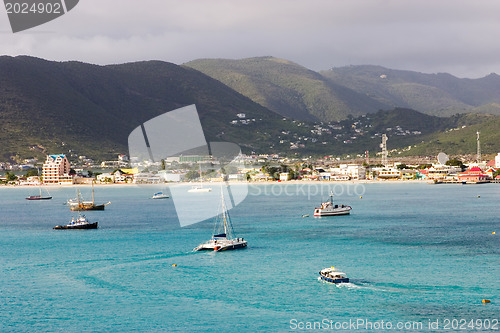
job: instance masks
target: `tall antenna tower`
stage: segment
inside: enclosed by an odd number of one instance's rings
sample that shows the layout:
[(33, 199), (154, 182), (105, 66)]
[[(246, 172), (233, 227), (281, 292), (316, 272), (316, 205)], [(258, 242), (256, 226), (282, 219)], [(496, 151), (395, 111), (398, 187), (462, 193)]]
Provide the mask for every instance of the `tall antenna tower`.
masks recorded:
[(477, 131), (477, 163), (480, 163), (481, 161), (481, 156), (480, 139), (480, 133), (481, 132)]
[(382, 165), (385, 166), (388, 164), (388, 158), (387, 145), (386, 143), (388, 139), (385, 133), (382, 136), (382, 142), (380, 146), (382, 149)]

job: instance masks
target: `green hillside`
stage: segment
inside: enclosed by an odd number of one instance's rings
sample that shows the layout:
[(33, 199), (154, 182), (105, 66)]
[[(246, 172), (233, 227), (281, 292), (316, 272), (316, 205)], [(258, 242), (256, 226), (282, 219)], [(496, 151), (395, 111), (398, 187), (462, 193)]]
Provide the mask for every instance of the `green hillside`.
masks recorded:
[[(476, 132), (480, 131), (481, 147), (482, 154), (497, 154), (500, 150), (500, 133), (498, 130), (500, 127), (500, 116), (477, 115), (478, 119), (471, 119), (471, 114), (463, 118), (461, 124), (451, 130), (443, 132), (437, 132), (425, 137), (423, 142), (417, 143), (415, 147), (411, 150), (411, 155), (434, 155), (442, 151), (450, 154), (459, 155), (476, 154), (477, 149)], [(471, 125), (464, 125), (467, 123)]]
[(435, 155), (443, 150), (449, 154), (469, 154), (475, 152), (476, 138), (476, 130), (481, 131), (483, 153), (491, 154), (500, 151), (500, 145), (498, 140), (498, 134), (494, 127), (500, 123), (500, 116), (476, 114), (459, 114), (449, 117), (440, 117), (428, 115), (409, 109), (397, 108), (389, 111), (379, 111), (375, 113), (341, 121), (330, 124), (331, 134), (327, 136), (323, 135), (321, 140), (326, 140), (336, 154), (362, 155), (367, 149), (372, 155), (380, 151), (380, 146), (382, 134), (387, 134), (389, 150), (397, 150), (391, 156)]
[(379, 66), (352, 66), (336, 68), (320, 72), (324, 77), (335, 83), (343, 85), (358, 92), (363, 93), (383, 103), (396, 107), (411, 108), (425, 113), (443, 116), (448, 116), (456, 113), (473, 112), (490, 113), (500, 115), (500, 76), (492, 74), (480, 79), (461, 79), (445, 73), (433, 74), (425, 74), (416, 72), (390, 69)]
[(302, 66), (286, 60), (272, 57), (258, 57), (238, 60), (218, 59), (200, 59), (185, 64), (214, 78), (256, 102), (281, 115), (295, 119), (315, 121), (313, 120), (332, 121), (344, 119), (349, 115), (359, 115), (374, 112), (380, 109), (387, 108), (388, 105), (374, 100), (362, 93), (357, 92), (343, 85), (326, 80), (323, 76)]
[[(76, 62), (58, 63), (30, 57), (0, 57), (0, 120), (2, 124), (0, 155), (4, 160), (17, 155), (27, 156), (69, 151), (102, 159), (115, 158), (118, 153), (127, 153), (127, 139), (131, 131), (142, 123), (165, 112), (187, 105), (196, 104), (208, 141), (229, 141), (241, 144), (248, 150), (268, 150), (270, 137), (277, 126), (273, 126), (273, 122), (280, 121), (280, 117), (215, 80), (193, 69), (163, 62), (151, 61), (109, 66), (98, 66)], [(236, 114), (243, 112), (255, 121), (245, 126), (229, 126), (230, 120), (237, 119)], [(41, 145), (44, 149), (29, 150), (31, 146)]]

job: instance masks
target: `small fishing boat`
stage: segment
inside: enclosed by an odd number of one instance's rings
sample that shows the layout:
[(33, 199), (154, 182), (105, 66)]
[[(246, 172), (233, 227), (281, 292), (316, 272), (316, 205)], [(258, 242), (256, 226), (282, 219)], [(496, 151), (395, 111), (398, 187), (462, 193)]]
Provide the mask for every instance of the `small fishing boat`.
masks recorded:
[(85, 215), (81, 216), (77, 219), (73, 218), (67, 225), (58, 225), (53, 228), (53, 229), (57, 230), (70, 229), (97, 229), (98, 226), (98, 222), (92, 222), (94, 223), (89, 222), (87, 218), (86, 218)]
[(333, 199), (333, 192), (331, 192), (330, 196), (330, 200), (322, 203), (320, 207), (316, 207), (314, 211), (314, 216), (318, 217), (327, 216), (345, 215), (350, 214), (352, 207), (347, 205), (342, 205), (334, 204)]
[(223, 189), (221, 185), (221, 212), (216, 216), (215, 221), (214, 232), (212, 238), (208, 241), (197, 246), (193, 251), (212, 250), (218, 252), (228, 250), (243, 248), (247, 246), (247, 241), (242, 238), (234, 237), (233, 227), (228, 213), (226, 209), (223, 193)]
[(349, 279), (346, 275), (346, 273), (336, 270), (334, 266), (322, 269), (319, 273), (320, 277), (317, 279), (327, 282), (336, 284), (343, 283), (348, 283)]
[(169, 198), (169, 195), (165, 194), (162, 192), (156, 192), (158, 193), (154, 193), (154, 196), (153, 194), (152, 199), (164, 199)]

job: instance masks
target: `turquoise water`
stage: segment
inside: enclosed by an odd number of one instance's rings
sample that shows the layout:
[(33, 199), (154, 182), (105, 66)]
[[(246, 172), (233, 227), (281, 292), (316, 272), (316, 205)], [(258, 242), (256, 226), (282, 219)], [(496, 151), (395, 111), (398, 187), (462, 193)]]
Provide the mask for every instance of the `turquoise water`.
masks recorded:
[[(100, 229), (83, 231), (54, 231), (52, 226), (66, 223), (74, 214), (62, 203), (75, 194), (74, 188), (51, 189), (51, 201), (28, 201), (23, 199), (33, 191), (27, 188), (0, 188), (0, 332), (183, 332), (228, 331), (265, 332), (309, 331), (305, 328), (336, 330), (353, 331), (388, 330), (387, 323), (391, 323), (393, 331), (498, 331), (500, 312), (500, 185), (433, 185), (421, 183), (387, 183), (389, 184), (336, 185), (337, 202), (353, 206), (352, 215), (326, 218), (312, 218), (312, 210), (330, 193), (326, 185), (255, 185), (250, 187), (248, 198), (230, 212), (237, 235), (248, 240), (248, 249), (219, 253), (190, 251), (198, 244), (209, 239), (213, 228), (212, 220), (180, 228), (172, 200), (150, 200), (156, 187), (96, 187), (97, 202), (113, 202), (102, 212), (87, 212), (87, 218), (99, 221)], [(333, 265), (346, 272), (353, 283), (338, 286), (317, 281), (318, 270)], [(349, 321), (359, 323), (358, 327), (346, 326)], [(492, 304), (482, 304), (481, 299), (490, 299)], [(88, 198), (89, 187), (81, 189)]]

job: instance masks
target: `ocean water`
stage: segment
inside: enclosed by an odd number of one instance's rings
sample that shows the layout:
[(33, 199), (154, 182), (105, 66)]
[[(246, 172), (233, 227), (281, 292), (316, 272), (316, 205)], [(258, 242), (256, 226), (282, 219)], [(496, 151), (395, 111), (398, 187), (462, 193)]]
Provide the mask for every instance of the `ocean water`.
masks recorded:
[[(63, 203), (75, 194), (75, 188), (50, 188), (53, 199), (48, 201), (28, 201), (23, 198), (35, 192), (28, 188), (0, 188), (0, 332), (192, 332), (387, 331), (435, 332), (466, 331), (500, 331), (500, 184), (464, 185), (432, 185), (424, 183), (377, 183), (373, 184), (250, 185), (249, 194), (242, 203), (230, 211), (236, 234), (248, 240), (248, 248), (220, 253), (191, 251), (194, 247), (210, 238), (213, 228), (212, 219), (180, 228), (172, 199), (160, 200), (149, 199), (158, 188), (151, 186), (96, 186), (96, 202), (112, 202), (103, 212), (86, 212), (88, 219), (99, 221), (99, 230), (52, 230), (53, 226), (65, 223), (75, 215)], [(312, 218), (313, 208), (326, 198), (333, 188), (337, 202), (353, 206), (352, 215), (326, 218)], [(318, 281), (318, 270), (334, 265), (349, 275), (351, 283), (337, 286)], [(89, 197), (89, 187), (80, 187), (84, 196)], [(483, 304), (481, 299), (491, 299), (491, 304)]]

